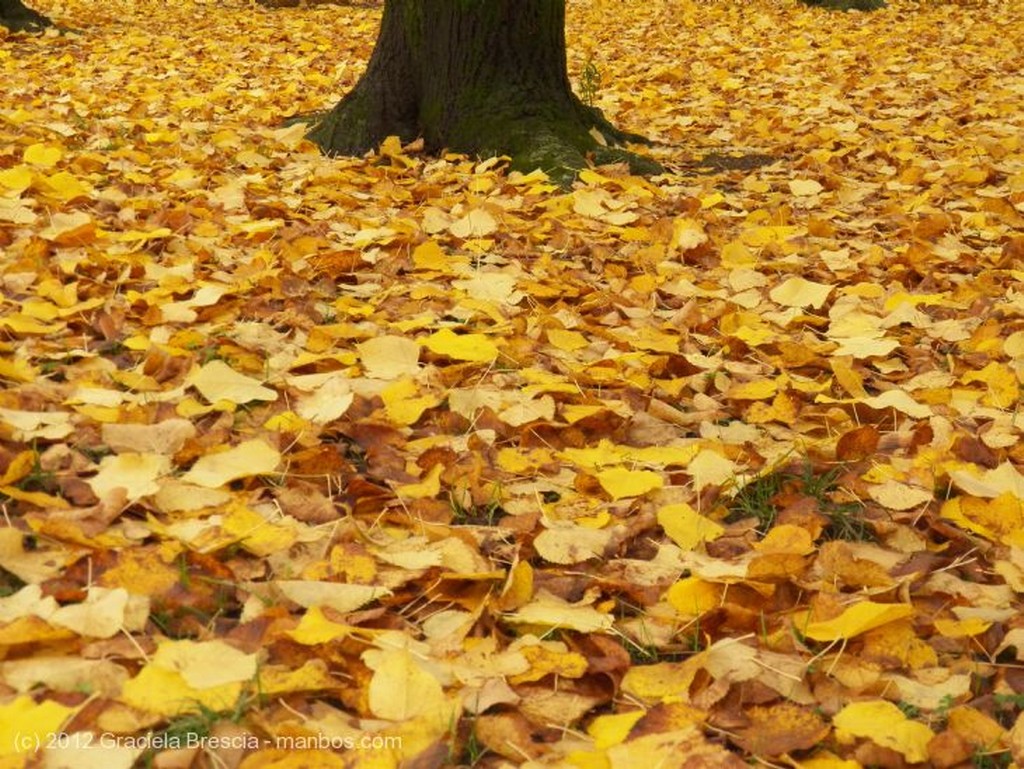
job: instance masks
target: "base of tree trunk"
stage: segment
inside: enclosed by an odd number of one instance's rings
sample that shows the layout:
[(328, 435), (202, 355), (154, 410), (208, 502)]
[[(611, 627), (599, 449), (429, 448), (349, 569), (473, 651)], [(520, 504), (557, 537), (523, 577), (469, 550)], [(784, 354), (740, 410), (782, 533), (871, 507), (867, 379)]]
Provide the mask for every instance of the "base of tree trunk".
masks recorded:
[(566, 71), (564, 32), (564, 3), (553, 0), (492, 0), (470, 3), (447, 0), (387, 0), (377, 44), (366, 71), (353, 90), (313, 127), (309, 135), (327, 154), (362, 154), (377, 147), (388, 135), (397, 135), (404, 143), (422, 138), (428, 151), (448, 150), (486, 157), (510, 156), (513, 168), (527, 172), (539, 168), (563, 185), (589, 164), (626, 162), (635, 173), (656, 173), (663, 170), (658, 163), (623, 149), (624, 142), (643, 142), (644, 138), (618, 130), (596, 108), (589, 107), (573, 94)]
[(885, 7), (886, 3), (882, 0), (800, 0), (805, 4), (814, 7), (820, 7), (829, 10), (859, 10), (866, 11), (877, 10)]
[[(622, 145), (627, 142), (651, 144), (646, 138), (617, 129), (596, 109), (577, 102), (571, 110), (543, 109), (535, 104), (528, 114), (501, 116), (467, 116), (454, 125), (445, 143), (426, 142), (427, 151), (449, 150), (482, 157), (509, 156), (512, 169), (528, 172), (539, 168), (555, 181), (564, 184), (571, 182), (580, 170), (590, 166), (626, 162), (633, 173), (649, 175), (664, 172), (663, 167), (655, 161), (627, 150)], [(328, 155), (358, 155), (376, 149), (388, 135), (396, 135), (406, 144), (424, 136), (419, 121), (414, 115), (401, 124), (392, 124), (387, 132), (378, 130), (371, 116), (375, 109), (375, 97), (354, 92), (314, 124), (308, 136)]]
[(26, 6), (19, 0), (0, 0), (0, 26), (5, 26), (10, 32), (39, 31), (48, 27), (53, 26), (53, 22), (45, 16)]

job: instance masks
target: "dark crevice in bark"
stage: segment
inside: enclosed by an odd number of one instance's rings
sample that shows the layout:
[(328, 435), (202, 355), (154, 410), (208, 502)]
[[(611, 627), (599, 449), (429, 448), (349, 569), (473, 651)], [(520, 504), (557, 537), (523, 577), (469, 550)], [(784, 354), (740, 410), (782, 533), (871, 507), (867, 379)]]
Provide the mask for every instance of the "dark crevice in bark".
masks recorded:
[(657, 163), (612, 145), (643, 139), (615, 128), (598, 110), (583, 104), (572, 92), (566, 66), (564, 28), (564, 0), (387, 0), (377, 43), (365, 73), (352, 92), (314, 126), (309, 136), (329, 154), (358, 154), (374, 148), (388, 135), (396, 135), (406, 142), (422, 137), (428, 151), (447, 149), (485, 156), (510, 155), (515, 168), (528, 171), (539, 167), (564, 184), (589, 162), (628, 162), (635, 172), (654, 173), (662, 169)]
[(47, 17), (28, 7), (20, 0), (0, 0), (0, 25), (5, 27), (12, 32), (31, 31), (38, 31), (54, 25)]

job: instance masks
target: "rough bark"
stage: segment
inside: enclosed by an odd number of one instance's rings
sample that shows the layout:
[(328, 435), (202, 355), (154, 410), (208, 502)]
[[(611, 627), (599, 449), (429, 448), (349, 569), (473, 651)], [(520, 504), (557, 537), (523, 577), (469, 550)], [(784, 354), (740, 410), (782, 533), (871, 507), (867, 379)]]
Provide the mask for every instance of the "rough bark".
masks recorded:
[(0, 26), (7, 27), (11, 32), (26, 31), (36, 31), (52, 25), (51, 21), (46, 17), (23, 4), (22, 0), (0, 0)]
[(592, 159), (598, 162), (628, 161), (636, 172), (654, 172), (660, 169), (657, 163), (610, 146), (643, 138), (616, 130), (596, 109), (586, 106), (572, 92), (566, 64), (565, 0), (386, 0), (378, 39), (366, 71), (354, 89), (312, 129), (310, 136), (329, 154), (357, 154), (375, 147), (387, 136), (396, 135), (406, 142), (422, 137), (428, 150), (450, 149), (484, 156), (510, 155), (516, 168), (530, 170), (539, 167), (563, 181)]

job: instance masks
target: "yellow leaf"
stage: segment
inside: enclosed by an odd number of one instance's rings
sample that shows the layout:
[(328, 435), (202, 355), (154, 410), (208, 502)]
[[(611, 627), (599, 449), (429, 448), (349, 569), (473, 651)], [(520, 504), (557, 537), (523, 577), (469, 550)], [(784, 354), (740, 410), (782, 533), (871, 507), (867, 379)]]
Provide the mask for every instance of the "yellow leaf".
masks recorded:
[(63, 157), (63, 153), (59, 147), (37, 143), (26, 148), (22, 159), (26, 163), (45, 168), (51, 168), (57, 164)]
[(779, 524), (770, 529), (763, 539), (754, 545), (754, 549), (761, 553), (768, 554), (784, 554), (807, 555), (815, 550), (814, 542), (809, 532), (803, 527), (790, 524)]
[(95, 241), (95, 225), (90, 215), (82, 211), (76, 211), (72, 213), (57, 213), (50, 216), (50, 225), (39, 232), (40, 236), (48, 240), (54, 241), (61, 245), (78, 245)]
[(1009, 538), (1017, 532), (1024, 530), (1024, 510), (1018, 497), (1011, 492), (1006, 492), (990, 500), (969, 496), (954, 497), (943, 504), (940, 513), (942, 517), (953, 521), (963, 528), (981, 535), (993, 542), (1003, 541), (1009, 544)]
[(909, 720), (897, 706), (887, 701), (876, 700), (850, 703), (831, 719), (835, 728), (854, 736), (866, 738), (883, 747), (889, 748), (902, 754), (909, 763), (919, 763), (928, 760), (927, 744), (935, 735), (925, 724)]
[[(260, 667), (258, 691), (269, 696), (299, 692), (307, 692), (321, 690), (334, 690), (338, 684), (335, 675), (322, 660), (314, 659), (305, 661), (302, 666), (294, 669), (284, 665), (265, 665)], [(317, 762), (316, 766), (320, 769), (323, 765)]]
[(669, 252), (677, 251), (684, 253), (708, 242), (708, 237), (704, 230), (702, 222), (687, 218), (676, 218), (673, 223), (673, 231), (668, 248)]
[(184, 713), (204, 707), (216, 712), (227, 711), (236, 705), (243, 688), (242, 682), (229, 682), (217, 686), (198, 688), (189, 685), (179, 672), (153, 660), (139, 671), (135, 677), (124, 684), (120, 700), (131, 707), (166, 717), (176, 717)]
[(763, 379), (734, 385), (726, 392), (726, 397), (737, 400), (763, 400), (774, 396), (778, 390), (778, 382), (775, 380)]
[(627, 712), (609, 715), (601, 715), (594, 719), (587, 728), (587, 733), (594, 738), (596, 748), (603, 749), (621, 743), (625, 740), (633, 726), (644, 716), (646, 711), (642, 710), (635, 710)]
[(838, 616), (833, 619), (809, 623), (806, 627), (798, 627), (797, 631), (814, 640), (823, 641), (833, 641), (851, 638), (890, 622), (912, 616), (915, 612), (912, 606), (905, 604), (883, 604), (866, 601), (862, 601), (847, 608)]
[(133, 230), (129, 230), (118, 233), (115, 237), (116, 240), (121, 242), (142, 243), (152, 240), (170, 236), (174, 233), (169, 228), (161, 227), (149, 231)]
[(455, 360), (474, 362), (489, 362), (498, 357), (498, 348), (486, 335), (473, 333), (458, 335), (446, 327), (436, 332), (423, 340), (423, 344), (434, 353), (446, 356)]
[(553, 628), (561, 628), (578, 631), (583, 633), (606, 632), (612, 628), (613, 617), (590, 606), (582, 604), (572, 604), (549, 594), (540, 594), (535, 600), (521, 607), (518, 611), (503, 615), (504, 621), (516, 624), (525, 624)]
[(303, 394), (296, 400), (295, 409), (298, 415), (303, 419), (318, 425), (324, 425), (337, 419), (344, 415), (354, 400), (349, 378), (342, 374), (336, 374), (328, 377), (319, 384), (313, 392)]
[(550, 563), (567, 564), (581, 563), (588, 560), (602, 557), (612, 536), (612, 531), (601, 529), (591, 529), (578, 526), (563, 526), (556, 528), (545, 529), (534, 540), (534, 546), (539, 556)]
[(868, 494), (878, 503), (889, 510), (904, 511), (920, 507), (934, 500), (934, 494), (932, 490), (901, 483), (894, 480), (890, 480), (885, 483), (868, 487)]
[(472, 209), (467, 214), (450, 225), (449, 230), (455, 236), (462, 239), (487, 237), (495, 232), (498, 226), (497, 222), (489, 212), (483, 209)]
[(420, 482), (416, 483), (400, 485), (395, 487), (395, 493), (406, 499), (435, 498), (440, 491), (440, 477), (444, 468), (442, 464), (435, 464)]
[(259, 654), (247, 654), (220, 640), (212, 640), (199, 642), (190, 640), (162, 641), (150, 664), (178, 673), (187, 685), (196, 689), (208, 689), (236, 682), (252, 681), (256, 674)]
[(564, 678), (574, 679), (582, 677), (587, 670), (588, 664), (587, 658), (577, 652), (569, 651), (564, 648), (555, 650), (546, 644), (521, 645), (516, 649), (526, 660), (529, 664), (529, 670), (510, 676), (508, 681), (513, 685), (540, 680), (548, 675), (555, 675)]
[(0, 379), (10, 380), (23, 383), (28, 382), (32, 382), (40, 376), (39, 370), (28, 361), (19, 357), (13, 358), (0, 358)]
[(699, 514), (689, 505), (685, 503), (678, 503), (659, 508), (657, 514), (657, 520), (667, 535), (681, 548), (686, 551), (694, 550), (701, 543), (715, 540), (723, 534), (725, 529), (715, 522)]
[(277, 580), (272, 583), (288, 600), (306, 608), (317, 606), (328, 607), (340, 613), (352, 612), (377, 599), (391, 595), (391, 590), (378, 586), (307, 580)]
[(597, 479), (603, 489), (615, 500), (624, 498), (641, 496), (653, 490), (661, 488), (664, 483), (663, 475), (657, 472), (645, 470), (631, 470), (621, 467), (612, 467), (597, 473)]
[(235, 404), (243, 404), (253, 401), (272, 401), (277, 399), (277, 392), (264, 386), (257, 380), (237, 372), (221, 360), (215, 360), (208, 363), (190, 375), (187, 382), (198, 390), (209, 403), (225, 401)]
[(716, 608), (721, 604), (724, 589), (722, 585), (705, 581), (697, 577), (686, 577), (673, 584), (666, 593), (666, 600), (683, 616), (698, 616)]
[(369, 377), (390, 380), (417, 374), (419, 370), (420, 344), (415, 340), (395, 335), (384, 335), (369, 339), (356, 345), (364, 370)]
[(46, 699), (38, 704), (30, 696), (19, 696), (0, 706), (0, 755), (7, 756), (12, 754), (33, 753), (46, 745), (49, 737), (59, 732), (61, 727), (76, 710)]
[(801, 769), (863, 769), (862, 765), (857, 761), (850, 759), (842, 759), (827, 751), (820, 751), (811, 758), (793, 763)]
[(346, 637), (351, 634), (352, 630), (350, 626), (334, 622), (327, 618), (319, 606), (311, 606), (300, 620), (297, 627), (284, 633), (300, 644), (310, 646), (328, 643), (338, 638)]
[(33, 179), (32, 171), (27, 166), (21, 165), (0, 171), (0, 186), (19, 193), (31, 186)]
[(47, 195), (64, 202), (68, 202), (77, 198), (91, 196), (92, 190), (81, 182), (74, 176), (65, 170), (39, 180), (38, 185)]
[(511, 569), (502, 592), (498, 599), (499, 608), (505, 611), (511, 611), (521, 607), (532, 599), (534, 590), (533, 577), (533, 569), (527, 561), (518, 561)]
[(803, 197), (816, 195), (824, 189), (822, 185), (815, 180), (809, 179), (797, 179), (789, 181), (788, 185), (791, 192), (794, 196)]
[(208, 488), (217, 488), (238, 479), (257, 475), (274, 473), (281, 460), (280, 452), (260, 440), (249, 440), (225, 451), (200, 457), (180, 479), (183, 483), (189, 483)]
[(162, 454), (126, 452), (122, 454), (104, 457), (100, 463), (100, 469), (97, 475), (86, 481), (101, 500), (116, 488), (124, 489), (128, 501), (133, 501), (156, 493), (159, 489), (158, 479), (171, 472), (171, 458)]
[(955, 620), (940, 618), (934, 620), (935, 629), (943, 636), (950, 638), (972, 637), (984, 633), (993, 623), (976, 617), (970, 617), (962, 620)]
[(979, 497), (992, 498), (1007, 494), (1012, 495), (1018, 499), (1024, 499), (1024, 477), (1010, 461), (1005, 461), (997, 467), (977, 473), (975, 469), (954, 469), (949, 471), (949, 476), (958, 487), (967, 493)]
[(967, 372), (961, 377), (961, 381), (965, 384), (980, 382), (988, 386), (986, 393), (982, 398), (982, 404), (1002, 409), (1009, 408), (1016, 403), (1020, 395), (1020, 389), (1016, 372), (1004, 363), (992, 362), (980, 370)]
[(817, 309), (823, 306), (833, 289), (833, 286), (817, 283), (798, 277), (791, 277), (769, 292), (770, 299), (786, 307), (805, 307), (809, 306)]
[(376, 717), (396, 721), (405, 721), (421, 714), (438, 713), (446, 709), (447, 702), (440, 682), (417, 661), (407, 649), (401, 648), (364, 654), (364, 659), (374, 671), (368, 690), (369, 708)]
[(130, 631), (141, 631), (144, 626), (149, 607), (148, 600), (142, 598), (142, 603), (130, 602), (128, 591), (121, 587), (110, 589), (93, 585), (89, 587), (86, 600), (79, 603), (64, 605), (46, 619), (51, 625), (68, 629), (81, 636), (100, 638), (109, 638), (121, 632)]
[(397, 425), (411, 425), (416, 423), (426, 409), (436, 406), (440, 401), (439, 397), (431, 394), (417, 397), (418, 387), (412, 379), (401, 379), (390, 385), (380, 393), (389, 419)]
[(220, 524), (224, 534), (231, 542), (237, 542), (247, 552), (263, 557), (286, 551), (297, 540), (295, 531), (285, 526), (272, 523), (239, 500), (232, 505)]
[(38, 453), (32, 450), (26, 450), (19, 453), (11, 460), (3, 474), (0, 478), (0, 486), (6, 486), (16, 483), (32, 472), (38, 460)]
[(688, 691), (697, 674), (702, 671), (705, 657), (699, 653), (682, 662), (659, 662), (647, 665), (631, 665), (621, 683), (622, 690), (644, 702), (658, 702), (665, 700), (688, 701)]
[(710, 449), (702, 449), (688, 464), (688, 473), (692, 476), (695, 489), (700, 490), (708, 486), (721, 485), (735, 478), (737, 471), (735, 464), (720, 453)]

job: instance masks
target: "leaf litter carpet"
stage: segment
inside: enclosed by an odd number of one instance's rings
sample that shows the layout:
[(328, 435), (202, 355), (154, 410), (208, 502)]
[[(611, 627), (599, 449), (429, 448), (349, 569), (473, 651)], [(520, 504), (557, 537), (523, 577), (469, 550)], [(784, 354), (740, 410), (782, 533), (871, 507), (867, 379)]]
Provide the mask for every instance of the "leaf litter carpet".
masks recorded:
[(285, 118), (327, 108), (354, 84), (374, 44), (379, 7), (332, 5), (271, 11), (242, 2), (38, 2), (68, 33), (0, 37), (0, 379), (0, 766), (422, 767), (451, 765), (592, 767), (785, 765), (806, 767), (1005, 766), (1022, 763), (1024, 529), (1020, 389), (1024, 368), (1024, 84), (1019, 3), (896, 1), (877, 14), (828, 14), (790, 2), (570, 2), (567, 30), (572, 78), (589, 70), (595, 104), (622, 127), (650, 135), (669, 174), (644, 180), (615, 167), (588, 170), (566, 191), (540, 173), (507, 173), (502, 159), (432, 158), (390, 139), (370, 157), (324, 159)]

